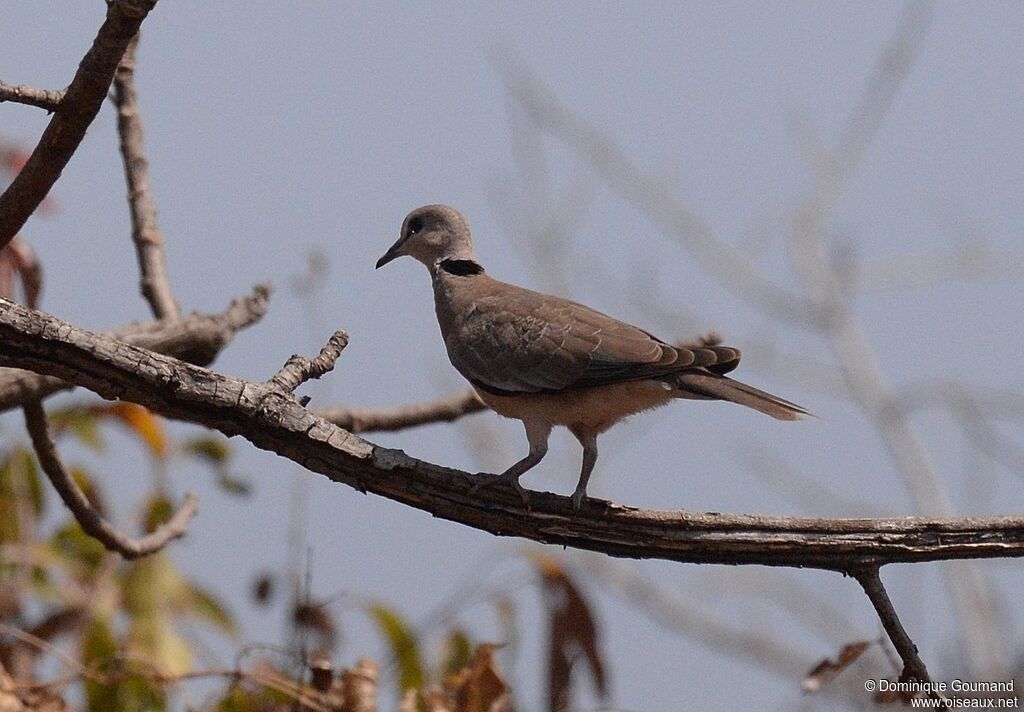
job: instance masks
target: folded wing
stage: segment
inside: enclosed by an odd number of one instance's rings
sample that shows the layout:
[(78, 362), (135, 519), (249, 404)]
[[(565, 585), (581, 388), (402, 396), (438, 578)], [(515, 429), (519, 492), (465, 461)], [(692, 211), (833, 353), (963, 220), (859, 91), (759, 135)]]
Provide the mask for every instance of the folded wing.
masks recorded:
[(662, 377), (686, 371), (714, 374), (726, 374), (738, 365), (741, 353), (736, 349), (719, 346), (674, 347), (645, 331), (575, 302), (507, 285), (500, 294), (479, 296), (445, 341), (453, 365), (470, 381), (481, 389), (497, 394), (553, 392)]

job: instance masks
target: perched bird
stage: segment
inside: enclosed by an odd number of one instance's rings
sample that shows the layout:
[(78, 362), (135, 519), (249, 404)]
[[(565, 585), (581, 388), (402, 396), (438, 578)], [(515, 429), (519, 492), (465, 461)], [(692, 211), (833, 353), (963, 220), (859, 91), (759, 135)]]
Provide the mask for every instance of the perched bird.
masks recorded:
[(577, 512), (586, 498), (586, 487), (598, 455), (597, 436), (625, 417), (667, 404), (675, 398), (734, 401), (781, 420), (797, 420), (809, 414), (803, 407), (724, 376), (739, 364), (740, 351), (711, 342), (672, 346), (641, 329), (574, 302), (502, 282), (489, 276), (476, 258), (467, 221), (456, 209), (442, 205), (428, 205), (412, 211), (404, 220), (399, 239), (376, 263), (376, 269), (405, 254), (424, 264), (431, 275), (437, 318), (451, 364), (465, 377), (488, 406), (501, 415), (524, 422), (530, 453), (498, 476), (527, 499), (518, 477), (539, 463), (547, 452), (548, 438), (554, 426), (566, 426), (583, 446), (582, 471), (571, 501)]

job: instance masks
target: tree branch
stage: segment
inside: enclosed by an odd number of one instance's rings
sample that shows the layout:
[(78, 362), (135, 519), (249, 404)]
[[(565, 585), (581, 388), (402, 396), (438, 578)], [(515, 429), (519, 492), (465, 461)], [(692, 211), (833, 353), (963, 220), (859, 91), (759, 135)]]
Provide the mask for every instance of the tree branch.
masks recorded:
[(291, 394), (302, 384), (309, 380), (318, 379), (323, 375), (332, 370), (343, 349), (348, 345), (349, 336), (343, 331), (336, 331), (330, 338), (317, 357), (311, 359), (297, 354), (291, 356), (280, 370), (268, 380), (267, 385), (283, 393)]
[(25, 85), (10, 84), (0, 80), (0, 104), (7, 101), (44, 108), (49, 112), (53, 112), (58, 109), (65, 95), (65, 90), (47, 90)]
[(827, 519), (645, 510), (592, 501), (574, 516), (569, 498), (537, 492), (528, 510), (516, 493), (500, 487), (474, 493), (475, 476), (411, 458), (400, 451), (378, 447), (314, 415), (285, 393), (263, 383), (254, 383), (223, 375), (74, 327), (48, 314), (0, 300), (0, 362), (61, 378), (106, 397), (132, 401), (172, 417), (243, 437), (262, 449), (272, 451), (332, 480), (483, 531), (600, 552), (613, 556), (693, 562), (805, 567), (844, 571), (867, 565), (953, 559), (1024, 556), (1024, 517), (954, 518)]
[(163, 237), (157, 225), (157, 213), (149, 178), (149, 166), (143, 148), (143, 132), (134, 84), (138, 38), (137, 34), (127, 48), (115, 72), (113, 100), (118, 110), (117, 126), (126, 179), (132, 228), (132, 237), (139, 263), (141, 293), (148, 302), (155, 317), (159, 319), (178, 318), (180, 314), (179, 307), (173, 295), (166, 268)]
[[(225, 346), (231, 342), (237, 332), (261, 319), (268, 307), (270, 289), (268, 285), (257, 285), (249, 296), (234, 300), (227, 310), (218, 314), (202, 314), (194, 313), (174, 322), (158, 321), (130, 325), (108, 333), (109, 337), (199, 365), (209, 365)], [(0, 413), (19, 406), (31, 399), (39, 399), (65, 389), (73, 388), (74, 384), (54, 377), (13, 369), (0, 369)]]
[(183, 504), (168, 521), (158, 527), (151, 533), (137, 539), (128, 536), (118, 530), (95, 510), (62, 461), (51, 433), (41, 402), (36, 399), (25, 404), (24, 409), (26, 425), (41, 467), (62, 499), (84, 531), (97, 540), (107, 549), (120, 554), (127, 559), (133, 559), (154, 553), (164, 548), (170, 541), (182, 537), (186, 532), (187, 525), (198, 511), (198, 499), (193, 493), (188, 493)]
[[(900, 678), (901, 682), (915, 681), (930, 684), (931, 679), (923, 661), (919, 656), (917, 647), (904, 628), (881, 581), (878, 566), (870, 566), (859, 569), (854, 569), (849, 572), (861, 585), (875, 609), (889, 638), (904, 664)], [(946, 700), (945, 696), (936, 691), (929, 691), (927, 696), (932, 699)]]
[(126, 48), (157, 0), (108, 0), (107, 15), (91, 47), (84, 57), (62, 100), (26, 164), (0, 197), (0, 247), (5, 246), (23, 226), (45, 197), (71, 158), (102, 105), (117, 66)]
[(425, 424), (454, 421), (466, 415), (486, 410), (486, 407), (472, 389), (440, 399), (390, 408), (374, 409), (347, 408), (340, 406), (312, 411), (317, 415), (338, 426), (354, 433), (396, 431)]

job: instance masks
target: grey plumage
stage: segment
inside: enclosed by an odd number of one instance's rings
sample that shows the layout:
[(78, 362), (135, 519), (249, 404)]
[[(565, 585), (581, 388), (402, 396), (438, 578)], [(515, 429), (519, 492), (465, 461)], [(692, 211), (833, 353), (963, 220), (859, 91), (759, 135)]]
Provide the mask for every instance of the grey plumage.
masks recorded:
[(500, 476), (525, 496), (517, 478), (543, 458), (551, 429), (556, 425), (568, 426), (584, 447), (583, 470), (572, 502), (578, 510), (586, 496), (586, 486), (597, 455), (596, 436), (628, 415), (666, 404), (676, 398), (724, 400), (744, 405), (781, 420), (797, 420), (810, 414), (800, 406), (725, 376), (739, 365), (740, 350), (711, 343), (672, 346), (647, 332), (578, 303), (495, 280), (477, 263), (467, 222), (457, 210), (433, 204), (413, 210), (404, 221), (400, 238), (377, 263), (377, 268), (400, 256), (409, 254), (427, 266), (432, 278), (437, 317), (450, 361), (492, 409), (503, 415), (523, 420), (531, 447), (530, 453)]

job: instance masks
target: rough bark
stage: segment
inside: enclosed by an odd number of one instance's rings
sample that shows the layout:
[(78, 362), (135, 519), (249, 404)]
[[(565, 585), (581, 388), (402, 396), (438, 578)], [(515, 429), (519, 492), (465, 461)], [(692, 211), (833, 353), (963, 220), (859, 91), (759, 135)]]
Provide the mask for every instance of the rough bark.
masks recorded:
[[(216, 314), (193, 313), (175, 322), (159, 321), (132, 324), (106, 334), (114, 339), (178, 358), (199, 365), (209, 365), (226, 345), (230, 343), (238, 331), (258, 321), (266, 313), (271, 289), (266, 285), (257, 285), (249, 296), (234, 300), (226, 311)], [(73, 388), (75, 384), (53, 377), (16, 369), (0, 369), (0, 412), (21, 406), (29, 400), (42, 398), (62, 390)]]

